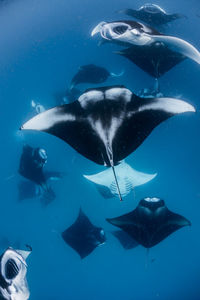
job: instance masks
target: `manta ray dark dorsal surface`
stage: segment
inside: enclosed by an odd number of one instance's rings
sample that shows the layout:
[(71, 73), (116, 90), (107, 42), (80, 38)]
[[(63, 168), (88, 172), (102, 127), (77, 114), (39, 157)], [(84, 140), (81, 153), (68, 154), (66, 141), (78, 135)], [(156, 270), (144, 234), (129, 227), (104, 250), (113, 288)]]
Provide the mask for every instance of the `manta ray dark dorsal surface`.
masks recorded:
[(65, 242), (70, 246), (79, 254), (82, 259), (89, 255), (89, 254), (95, 250), (95, 248), (102, 244), (106, 241), (105, 233), (103, 229), (92, 224), (89, 219), (84, 213), (80, 208), (80, 210), (79, 215), (74, 223), (62, 233), (62, 237)]
[(46, 132), (60, 138), (70, 145), (78, 152), (95, 163), (107, 166), (112, 168), (118, 190), (119, 196), (121, 201), (121, 197), (114, 166), (138, 148), (157, 125), (174, 115), (190, 111), (195, 112), (194, 107), (186, 102), (169, 98), (154, 98), (148, 99), (140, 98), (134, 94), (129, 90), (122, 86), (112, 86), (93, 89), (88, 90), (80, 96), (78, 100), (73, 103), (55, 107), (36, 116), (23, 125), (21, 129), (37, 130)]
[(148, 24), (152, 26), (159, 26), (167, 24), (167, 23), (175, 20), (181, 18), (185, 18), (185, 16), (184, 15), (173, 13), (175, 14), (169, 14), (165, 12), (162, 8), (157, 5), (153, 4), (146, 4), (136, 10), (134, 9), (125, 9), (118, 12), (120, 12), (137, 19), (143, 21)]
[(79, 84), (84, 83), (91, 83), (96, 84), (101, 83), (107, 80), (110, 75), (110, 73), (104, 68), (93, 64), (89, 64), (87, 65), (81, 66), (78, 71), (74, 76), (71, 81), (71, 86), (73, 87)]
[(141, 200), (136, 208), (131, 212), (116, 218), (107, 219), (108, 222), (120, 228), (130, 235), (134, 239), (140, 244), (149, 249), (159, 243), (172, 233), (185, 226), (191, 225), (190, 221), (182, 216), (172, 212), (167, 208), (164, 201), (156, 197), (152, 198), (148, 197)]
[(162, 43), (156, 42), (156, 43), (148, 45), (142, 47), (135, 45), (117, 52), (115, 53), (125, 57), (135, 64), (145, 72), (147, 72), (151, 76), (157, 78), (161, 77), (163, 75), (177, 65), (186, 59), (187, 57), (177, 52), (170, 50), (166, 45)]
[(184, 101), (170, 98), (152, 98), (150, 99), (138, 97), (129, 90), (122, 86), (112, 86), (93, 89), (88, 90), (80, 96), (78, 100), (73, 103), (55, 107), (37, 115), (24, 124), (21, 128), (23, 130), (34, 130), (43, 131), (56, 136), (63, 140), (74, 148), (79, 153), (98, 164), (109, 166), (118, 164), (123, 159), (137, 149), (157, 125), (174, 115), (186, 112), (194, 112), (195, 110), (193, 106)]

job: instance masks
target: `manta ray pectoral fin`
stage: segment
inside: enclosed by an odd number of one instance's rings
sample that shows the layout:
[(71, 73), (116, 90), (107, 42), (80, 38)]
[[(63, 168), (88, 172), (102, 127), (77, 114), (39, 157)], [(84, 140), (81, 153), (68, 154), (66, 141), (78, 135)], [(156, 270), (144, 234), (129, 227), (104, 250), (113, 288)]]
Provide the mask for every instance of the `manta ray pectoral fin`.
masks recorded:
[(65, 105), (63, 106), (59, 106), (48, 110), (37, 115), (25, 123), (20, 129), (23, 130), (30, 130), (47, 131), (58, 124), (58, 123), (71, 121), (75, 121), (77, 119), (76, 118), (73, 114), (67, 113), (66, 114), (63, 108)]
[(172, 50), (182, 54), (183, 55), (193, 60), (197, 63), (200, 64), (200, 52), (192, 45), (186, 41), (182, 39), (176, 37), (170, 36), (165, 36), (159, 35), (161, 36), (152, 36), (155, 42), (162, 42), (165, 44)]
[(117, 11), (117, 13), (124, 14), (125, 14), (132, 17), (136, 17), (136, 19), (138, 15), (138, 11), (137, 10), (129, 9), (124, 9)]
[(150, 102), (143, 105), (138, 109), (138, 112), (147, 111), (149, 110), (162, 111), (168, 114), (173, 114), (171, 115), (180, 114), (186, 112), (194, 112), (196, 111), (194, 107), (190, 104), (182, 100), (175, 100), (171, 98), (156, 98), (152, 99), (151, 104)]
[(106, 24), (107, 23), (103, 21), (101, 22), (92, 30), (91, 35), (92, 37), (98, 33), (100, 33), (101, 32), (102, 26)]

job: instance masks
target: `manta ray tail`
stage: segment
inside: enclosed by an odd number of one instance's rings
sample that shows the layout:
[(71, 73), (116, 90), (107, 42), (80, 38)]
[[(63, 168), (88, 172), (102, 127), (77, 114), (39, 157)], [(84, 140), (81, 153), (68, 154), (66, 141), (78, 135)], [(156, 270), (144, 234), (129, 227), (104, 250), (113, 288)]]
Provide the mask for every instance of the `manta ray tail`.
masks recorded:
[(120, 201), (122, 201), (122, 198), (119, 186), (116, 174), (115, 169), (113, 165), (111, 165), (112, 169), (116, 184), (119, 196)]
[(112, 169), (116, 184), (119, 197), (120, 201), (122, 201), (122, 198), (118, 182), (114, 166), (113, 161), (113, 154), (111, 146), (110, 146), (108, 142), (106, 149), (107, 153), (107, 154), (110, 164), (110, 165)]

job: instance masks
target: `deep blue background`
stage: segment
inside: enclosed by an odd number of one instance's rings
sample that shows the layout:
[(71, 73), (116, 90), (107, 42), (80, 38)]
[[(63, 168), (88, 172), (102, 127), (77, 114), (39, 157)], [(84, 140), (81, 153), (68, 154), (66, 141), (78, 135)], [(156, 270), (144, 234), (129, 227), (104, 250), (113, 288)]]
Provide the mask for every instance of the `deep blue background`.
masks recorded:
[[(33, 251), (28, 260), (28, 280), (31, 292), (31, 299), (57, 300), (62, 299), (106, 300), (110, 299), (121, 300), (152, 300), (157, 299), (196, 300), (200, 299), (200, 177), (200, 113), (200, 66), (190, 60), (183, 62), (160, 79), (161, 88), (166, 94), (175, 95), (181, 94), (182, 98), (195, 106), (198, 113), (190, 113), (174, 117), (157, 127), (137, 151), (128, 157), (127, 161), (138, 170), (151, 173), (157, 172), (159, 176), (151, 182), (138, 188), (121, 203), (118, 199), (106, 200), (100, 196), (94, 186), (85, 180), (81, 175), (101, 171), (102, 167), (94, 164), (78, 154), (61, 140), (43, 133), (33, 132), (19, 133), (18, 128), (33, 115), (30, 104), (32, 99), (39, 101), (47, 108), (55, 105), (54, 95), (65, 90), (75, 72), (80, 65), (91, 63), (99, 64), (114, 72), (125, 71), (124, 76), (107, 82), (107, 84), (123, 84), (135, 92), (144, 87), (148, 87), (153, 84), (153, 79), (125, 59), (111, 52), (120, 48), (112, 45), (97, 47), (97, 39), (89, 37), (91, 30), (101, 21), (123, 19), (123, 15), (116, 14), (117, 10), (130, 7), (137, 9), (144, 1), (112, 0), (11, 0), (0, 7), (0, 74), (1, 182), (0, 221), (1, 235), (12, 241), (20, 241), (21, 245), (28, 243), (32, 245)], [(158, 245), (151, 249), (148, 258), (146, 250), (140, 246), (131, 251), (125, 251), (109, 232), (113, 227), (105, 222), (105, 218), (120, 215), (133, 209), (141, 198), (147, 196), (155, 196), (163, 198), (170, 209), (188, 218), (192, 223), (191, 228), (187, 227), (175, 233)], [(20, 178), (17, 172), (22, 146), (24, 142), (47, 149), (48, 157), (48, 169), (64, 171), (68, 173), (65, 179), (54, 185), (57, 195), (56, 200), (46, 208), (42, 207), (39, 201), (35, 199), (21, 203), (17, 202), (17, 184)], [(60, 233), (73, 223), (77, 216), (80, 205), (95, 225), (104, 227), (107, 233), (108, 242), (82, 261), (76, 253), (62, 241)], [(200, 19), (195, 15), (200, 13), (200, 0), (155, 1), (169, 12), (177, 12), (185, 14), (188, 18), (177, 21), (168, 26), (166, 32), (184, 39), (200, 49)]]

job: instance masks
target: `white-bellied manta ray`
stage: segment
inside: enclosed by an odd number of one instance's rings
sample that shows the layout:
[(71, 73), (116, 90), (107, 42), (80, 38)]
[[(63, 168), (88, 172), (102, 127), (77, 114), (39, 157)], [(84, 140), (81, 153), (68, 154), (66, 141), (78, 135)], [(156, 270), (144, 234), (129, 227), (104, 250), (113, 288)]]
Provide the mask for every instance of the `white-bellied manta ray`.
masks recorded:
[(87, 90), (75, 102), (55, 107), (37, 115), (24, 124), (21, 128), (23, 130), (36, 130), (46, 132), (55, 136), (63, 140), (81, 154), (95, 163), (109, 167), (112, 167), (120, 199), (121, 197), (114, 166), (138, 148), (157, 125), (175, 115), (186, 112), (194, 112), (195, 108), (187, 102), (170, 98), (141, 98), (132, 93), (131, 91), (123, 86), (111, 86)]
[(117, 53), (127, 58), (137, 65), (152, 76), (158, 78), (186, 58), (190, 58), (197, 63), (200, 64), (200, 52), (192, 45), (186, 41), (177, 37), (165, 35), (159, 32), (153, 28), (136, 21), (122, 20), (123, 21), (105, 22), (100, 22), (92, 31), (91, 35), (93, 36), (98, 33), (106, 41), (129, 47), (129, 48), (116, 52)]
[[(121, 163), (116, 166), (115, 167), (115, 171), (120, 191), (122, 197), (124, 197), (130, 193), (135, 187), (146, 183), (150, 181), (154, 178), (155, 178), (157, 174), (148, 174), (137, 171), (124, 161), (121, 162)], [(103, 171), (99, 173), (91, 175), (83, 175), (84, 177), (94, 183), (96, 187), (101, 194), (104, 198), (111, 198), (117, 196), (118, 198), (118, 192), (115, 180), (114, 179), (112, 172), (112, 171), (109, 167), (109, 169)]]
[(9, 300), (29, 300), (30, 294), (26, 278), (27, 268), (26, 260), (29, 255), (32, 251), (16, 250), (12, 248), (8, 248), (0, 257), (0, 299)]

